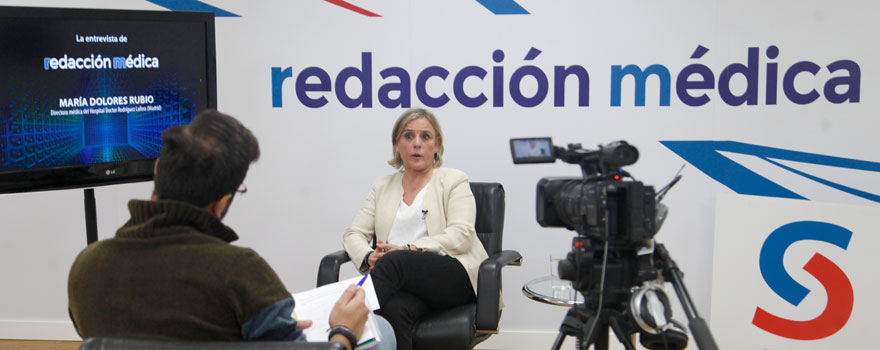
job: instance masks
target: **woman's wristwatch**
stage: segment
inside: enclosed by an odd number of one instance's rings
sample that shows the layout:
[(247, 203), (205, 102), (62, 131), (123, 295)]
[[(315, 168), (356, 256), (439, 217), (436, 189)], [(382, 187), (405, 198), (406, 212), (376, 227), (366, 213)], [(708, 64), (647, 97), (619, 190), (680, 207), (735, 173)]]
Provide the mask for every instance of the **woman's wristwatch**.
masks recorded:
[(362, 262), (361, 266), (361, 270), (368, 270), (369, 268), (369, 257), (373, 252), (371, 249), (365, 256)]

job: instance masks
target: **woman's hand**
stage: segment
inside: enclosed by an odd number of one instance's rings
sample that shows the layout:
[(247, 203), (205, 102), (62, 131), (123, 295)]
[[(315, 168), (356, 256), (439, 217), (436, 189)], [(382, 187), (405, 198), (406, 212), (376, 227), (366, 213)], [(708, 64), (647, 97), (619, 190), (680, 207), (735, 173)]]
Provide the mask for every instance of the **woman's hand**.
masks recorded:
[(387, 253), (396, 250), (405, 250), (407, 247), (391, 244), (380, 240), (377, 243), (376, 249), (370, 255), (368, 259), (369, 268), (371, 269), (375, 267), (376, 261), (382, 257)]
[(406, 246), (400, 246), (389, 243), (378, 241), (377, 246), (377, 250), (382, 250), (383, 255), (388, 252), (396, 250), (406, 250)]

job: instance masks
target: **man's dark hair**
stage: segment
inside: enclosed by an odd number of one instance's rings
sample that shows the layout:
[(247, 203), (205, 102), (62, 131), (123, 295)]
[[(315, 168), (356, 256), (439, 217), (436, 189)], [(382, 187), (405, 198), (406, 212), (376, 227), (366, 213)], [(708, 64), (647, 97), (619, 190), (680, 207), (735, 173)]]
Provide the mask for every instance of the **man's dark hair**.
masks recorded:
[(157, 171), (154, 178), (155, 187), (154, 192), (158, 199), (183, 201), (201, 207), (218, 200), (227, 194), (233, 194), (244, 180), (250, 164), (258, 159), (260, 154), (258, 142), (254, 135), (235, 118), (214, 110), (207, 110), (199, 113), (190, 124), (172, 127), (161, 133), (164, 144), (159, 156)]

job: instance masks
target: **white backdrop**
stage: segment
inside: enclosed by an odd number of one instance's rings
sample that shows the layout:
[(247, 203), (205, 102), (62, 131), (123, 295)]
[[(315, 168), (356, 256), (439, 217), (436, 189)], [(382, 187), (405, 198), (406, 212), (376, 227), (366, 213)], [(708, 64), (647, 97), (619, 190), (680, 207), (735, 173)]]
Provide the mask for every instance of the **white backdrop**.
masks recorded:
[[(878, 49), (874, 37), (880, 28), (872, 17), (878, 6), (870, 2), (849, 0), (832, 3), (816, 1), (563, 1), (517, 0), (529, 15), (496, 15), (475, 1), (349, 1), (382, 16), (368, 17), (319, 0), (242, 2), (229, 0), (210, 0), (210, 4), (242, 16), (216, 19), (219, 109), (240, 118), (260, 139), (263, 155), (246, 178), (249, 194), (237, 200), (225, 222), (241, 234), (238, 244), (256, 249), (276, 270), (292, 292), (314, 287), (320, 256), (341, 247), (341, 234), (358, 210), (374, 178), (390, 172), (390, 126), (403, 109), (382, 107), (377, 96), (378, 87), (397, 79), (383, 80), (378, 72), (391, 66), (406, 69), (412, 80), (428, 66), (441, 66), (451, 73), (445, 81), (433, 77), (427, 88), (432, 95), (449, 94), (451, 102), (433, 109), (445, 131), (445, 165), (467, 171), (472, 181), (498, 181), (508, 190), (504, 248), (519, 250), (525, 265), (504, 269), (505, 308), (500, 330), (510, 333), (556, 333), (566, 309), (531, 302), (519, 292), (524, 282), (549, 273), (549, 254), (566, 252), (574, 232), (539, 227), (534, 218), (535, 183), (543, 176), (578, 176), (578, 167), (564, 164), (513, 166), (507, 142), (510, 137), (552, 136), (557, 146), (578, 141), (588, 148), (623, 138), (640, 149), (640, 162), (626, 169), (639, 180), (659, 188), (666, 184), (685, 161), (658, 142), (672, 140), (727, 140), (856, 159), (876, 160), (876, 110)], [(3, 282), (0, 304), (0, 337), (13, 337), (39, 325), (66, 323), (66, 278), (70, 262), (85, 244), (81, 190), (0, 196), (3, 241), (0, 245), (0, 278)], [(683, 270), (694, 302), (705, 318), (710, 318), (715, 195), (733, 192), (689, 165), (682, 180), (664, 200), (672, 211), (656, 239), (665, 243)], [(692, 90), (691, 95), (707, 94), (711, 101), (697, 108), (684, 104), (675, 90), (677, 76), (685, 66), (696, 63), (708, 66), (716, 82), (726, 66), (746, 62), (749, 47), (759, 48), (758, 105), (732, 106), (721, 100), (718, 89)], [(313, 99), (324, 95), (329, 102), (321, 108), (306, 107), (296, 98), (295, 79), (305, 67), (321, 67), (333, 81), (344, 67), (361, 67), (361, 52), (372, 53), (372, 107), (344, 108), (333, 91), (308, 93)], [(129, 198), (148, 198), (152, 185), (144, 183), (96, 188), (100, 238), (108, 238), (127, 218), (125, 203)], [(644, 106), (636, 106), (632, 78), (622, 81), (621, 106), (612, 107), (612, 65), (647, 67), (658, 63), (671, 73), (671, 103), (662, 107), (658, 78), (648, 78)], [(520, 107), (511, 97), (508, 83), (512, 74), (523, 65), (535, 65), (551, 79), (548, 97), (535, 107)], [(826, 80), (843, 72), (831, 73), (824, 66), (839, 60), (852, 60), (861, 67), (860, 102), (829, 103), (822, 93)], [(590, 73), (589, 106), (578, 106), (575, 83), (567, 83), (565, 106), (554, 107), (553, 66), (582, 66)], [(803, 106), (791, 102), (782, 91), (783, 73), (797, 61), (813, 61), (823, 69), (814, 77), (804, 73), (794, 81), (799, 92), (816, 89), (823, 97)], [(22, 1), (0, 0), (0, 5), (23, 5), (164, 10), (148, 1)], [(476, 108), (465, 107), (453, 97), (453, 76), (466, 66), (477, 66), (489, 72), (485, 79), (469, 78), (464, 88), (472, 97), (484, 92), (490, 101)], [(283, 107), (272, 108), (272, 68), (291, 68), (292, 75), (282, 86)], [(765, 103), (766, 65), (770, 61), (779, 66), (777, 105)], [(504, 106), (493, 106), (493, 66), (504, 69)], [(741, 95), (748, 81), (741, 75), (731, 78), (731, 92)], [(527, 76), (521, 85), (524, 96), (534, 96), (538, 84)], [(361, 87), (352, 78), (347, 86), (349, 96), (358, 96)], [(699, 45), (709, 49), (701, 58), (690, 58)], [(542, 51), (536, 59), (524, 59), (531, 47)], [(506, 54), (501, 64), (492, 60), (495, 49)], [(771, 45), (780, 50), (773, 60), (765, 53)], [(412, 86), (412, 106), (422, 106)], [(840, 195), (832, 200), (847, 202), (854, 199)], [(674, 318), (685, 321), (680, 311)]]

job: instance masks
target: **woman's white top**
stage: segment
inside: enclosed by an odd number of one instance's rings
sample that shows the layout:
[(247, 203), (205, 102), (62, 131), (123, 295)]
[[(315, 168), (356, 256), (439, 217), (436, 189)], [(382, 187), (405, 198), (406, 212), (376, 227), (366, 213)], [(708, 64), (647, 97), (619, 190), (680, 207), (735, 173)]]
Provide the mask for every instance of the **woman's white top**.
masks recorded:
[(411, 205), (407, 205), (402, 199), (389, 233), (388, 238), (388, 243), (403, 246), (415, 242), (417, 239), (428, 236), (427, 228), (425, 220), (425, 216), (426, 212), (423, 205), (423, 198), (430, 183), (422, 188), (416, 196)]

